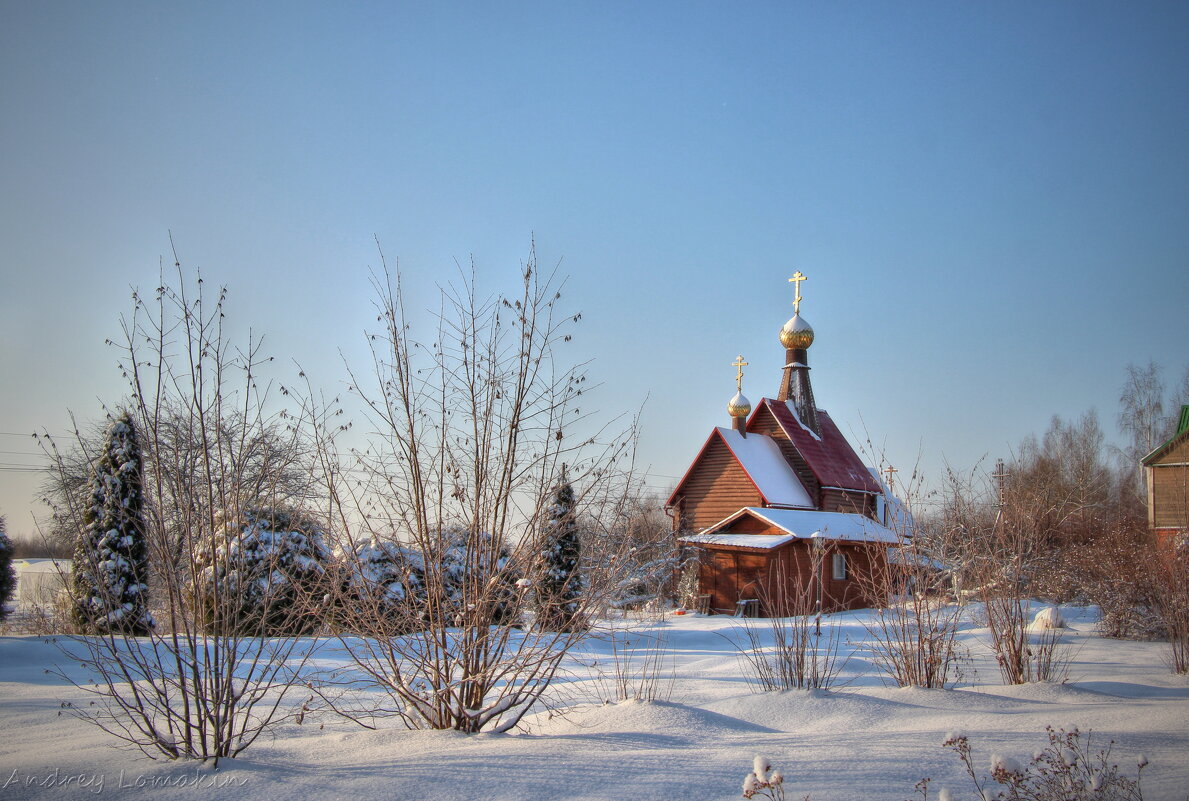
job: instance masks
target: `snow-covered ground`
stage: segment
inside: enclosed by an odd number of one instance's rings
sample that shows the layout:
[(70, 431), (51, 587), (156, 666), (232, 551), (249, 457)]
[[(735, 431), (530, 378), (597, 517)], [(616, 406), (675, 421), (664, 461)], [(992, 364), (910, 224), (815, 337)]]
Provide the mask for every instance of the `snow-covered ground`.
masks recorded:
[[(480, 799), (484, 801), (563, 799), (737, 799), (754, 755), (765, 755), (785, 774), (788, 798), (845, 801), (911, 798), (918, 779), (933, 776), (933, 792), (948, 786), (958, 799), (974, 797), (954, 754), (939, 745), (948, 731), (968, 733), (980, 765), (989, 766), (992, 752), (1026, 760), (1045, 744), (1045, 725), (1093, 729), (1095, 744), (1115, 740), (1113, 758), (1129, 776), (1140, 753), (1151, 761), (1143, 776), (1148, 801), (1181, 801), (1189, 796), (1189, 679), (1172, 675), (1164, 663), (1165, 644), (1105, 640), (1095, 635), (1091, 611), (1066, 608), (1075, 655), (1068, 683), (1002, 687), (982, 630), (969, 623), (960, 637), (972, 655), (958, 690), (888, 688), (864, 655), (864, 612), (837, 616), (856, 655), (846, 666), (842, 687), (833, 691), (752, 692), (731, 641), (742, 642), (740, 621), (725, 617), (673, 616), (630, 624), (643, 647), (660, 640), (667, 644), (666, 668), (659, 689), (664, 701), (599, 704), (610, 691), (613, 671), (606, 639), (590, 638), (584, 653), (571, 660), (552, 700), (570, 707), (561, 714), (542, 711), (514, 734), (469, 736), (452, 732), (408, 731), (397, 725), (371, 732), (329, 714), (281, 729), (214, 773), (187, 763), (152, 762), (137, 753), (113, 749), (106, 734), (59, 711), (62, 701), (81, 700), (83, 694), (45, 670), (64, 661), (54, 645), (35, 637), (0, 637), (0, 799), (133, 798), (333, 799)], [(333, 644), (326, 644), (321, 660), (335, 662)]]

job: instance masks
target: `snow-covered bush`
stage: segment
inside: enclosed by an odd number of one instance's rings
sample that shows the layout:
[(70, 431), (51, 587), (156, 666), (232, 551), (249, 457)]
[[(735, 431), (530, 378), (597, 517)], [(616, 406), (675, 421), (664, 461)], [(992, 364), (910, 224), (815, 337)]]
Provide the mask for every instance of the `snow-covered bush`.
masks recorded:
[(575, 515), (575, 494), (571, 483), (566, 479), (563, 465), (562, 479), (555, 490), (542, 535), (540, 560), (535, 586), (536, 622), (539, 627), (550, 630), (582, 630), (586, 623), (579, 617), (580, 601), (585, 583), (580, 570), (581, 549), (578, 524)]
[(465, 527), (454, 527), (442, 531), (438, 542), (434, 542), (423, 556), (426, 572), (438, 570), (442, 601), (448, 619), (458, 624), (468, 621), (480, 622), (484, 625), (520, 625), (525, 595), (521, 573), (513, 563), (509, 546), (485, 532), (473, 532)]
[(785, 797), (783, 782), (783, 776), (779, 770), (773, 769), (769, 760), (761, 755), (756, 755), (753, 761), (753, 769), (744, 779), (742, 791), (743, 798), (763, 797), (778, 801), (784, 801)]
[[(975, 767), (973, 748), (966, 734), (948, 733), (942, 745), (956, 752), (975, 788), (976, 798), (993, 801), (1142, 801), (1141, 775), (1148, 762), (1142, 755), (1137, 758), (1137, 773), (1134, 779), (1120, 773), (1118, 765), (1109, 761), (1114, 741), (1096, 751), (1092, 745), (1092, 734), (1088, 731), (1084, 738), (1076, 727), (1069, 729), (1046, 727), (1048, 744), (1025, 764), (1009, 756), (992, 754), (989, 774), (983, 774)], [(930, 779), (925, 779), (916, 785), (917, 792), (927, 801)], [(956, 798), (948, 790), (941, 790), (941, 799)]]
[(367, 619), (369, 630), (374, 621), (387, 621), (391, 634), (399, 634), (412, 630), (424, 620), (426, 597), (423, 558), (418, 552), (395, 541), (374, 538), (355, 547), (338, 550), (335, 561), (341, 573), (340, 595), (337, 599), (336, 619), (349, 631), (358, 631), (362, 620)]
[(16, 575), (12, 564), (14, 551), (12, 543), (7, 535), (4, 517), (0, 516), (0, 621), (4, 620), (8, 613), (7, 603), (13, 597), (16, 586)]
[(1039, 610), (1033, 617), (1030, 629), (1037, 630), (1061, 629), (1066, 628), (1066, 624), (1058, 606), (1048, 606)]
[(124, 411), (107, 428), (103, 451), (93, 466), (89, 484), (90, 498), (75, 549), (71, 585), (74, 624), (82, 633), (105, 633), (116, 631), (132, 634), (145, 634), (154, 626), (147, 604), (148, 559), (144, 533), (142, 459), (136, 430), (130, 415)]
[(215, 534), (215, 548), (202, 559), (196, 581), (204, 626), (209, 630), (223, 630), (226, 626), (246, 636), (265, 636), (307, 634), (316, 630), (322, 621), (317, 608), (329, 588), (327, 567), (331, 557), (322, 525), (301, 513), (275, 509), (248, 509), (237, 515), (226, 516)]

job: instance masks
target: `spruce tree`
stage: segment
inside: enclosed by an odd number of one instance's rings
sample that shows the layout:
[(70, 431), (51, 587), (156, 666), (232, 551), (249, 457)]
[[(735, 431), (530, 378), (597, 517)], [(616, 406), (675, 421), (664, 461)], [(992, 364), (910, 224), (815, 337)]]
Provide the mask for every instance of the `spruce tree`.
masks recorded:
[(579, 612), (584, 583), (580, 568), (580, 545), (578, 527), (574, 512), (575, 494), (563, 467), (561, 479), (554, 492), (553, 502), (548, 511), (548, 519), (543, 534), (540, 575), (536, 589), (538, 627), (553, 631), (575, 631), (585, 626)]
[(102, 453), (92, 468), (89, 484), (89, 502), (75, 550), (72, 577), (73, 616), (75, 624), (83, 633), (144, 635), (148, 633), (153, 623), (147, 604), (147, 554), (143, 513), (142, 457), (134, 424), (128, 413), (124, 411), (108, 425)]
[(16, 577), (12, 564), (14, 551), (11, 540), (7, 537), (5, 519), (0, 515), (0, 622), (6, 617), (9, 611), (7, 604), (14, 594), (16, 585)]

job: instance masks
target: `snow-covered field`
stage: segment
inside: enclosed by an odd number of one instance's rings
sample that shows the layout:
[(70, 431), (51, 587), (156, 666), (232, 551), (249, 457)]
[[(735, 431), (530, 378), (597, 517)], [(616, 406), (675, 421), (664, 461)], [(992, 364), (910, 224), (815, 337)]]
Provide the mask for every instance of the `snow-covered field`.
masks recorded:
[[(673, 616), (630, 624), (645, 646), (660, 639), (667, 643), (667, 667), (659, 688), (666, 701), (602, 704), (613, 671), (606, 640), (590, 638), (585, 652), (570, 660), (553, 702), (572, 706), (562, 714), (541, 712), (514, 734), (470, 736), (451, 732), (407, 731), (397, 725), (373, 732), (327, 714), (298, 726), (289, 724), (213, 772), (185, 763), (152, 762), (134, 752), (113, 749), (106, 734), (59, 711), (61, 702), (82, 699), (83, 694), (45, 670), (64, 661), (54, 645), (35, 637), (0, 637), (0, 799), (121, 797), (122, 798), (365, 799), (733, 799), (756, 754), (766, 755), (785, 774), (788, 798), (844, 801), (912, 798), (914, 784), (924, 776), (934, 777), (933, 792), (948, 786), (958, 799), (974, 797), (954, 754), (939, 746), (948, 731), (968, 733), (980, 765), (988, 766), (993, 752), (1026, 760), (1045, 743), (1045, 725), (1093, 729), (1096, 744), (1115, 740), (1113, 758), (1129, 776), (1140, 753), (1152, 762), (1144, 772), (1144, 794), (1149, 801), (1182, 801), (1189, 796), (1189, 679), (1172, 675), (1164, 664), (1164, 644), (1104, 640), (1095, 635), (1091, 611), (1065, 609), (1076, 654), (1068, 683), (1002, 687), (982, 630), (969, 623), (960, 637), (972, 655), (958, 690), (888, 688), (864, 656), (864, 612), (837, 616), (855, 652), (836, 691), (753, 692), (744, 676), (731, 640), (741, 641), (740, 621), (725, 617)], [(335, 663), (332, 643), (319, 656)]]

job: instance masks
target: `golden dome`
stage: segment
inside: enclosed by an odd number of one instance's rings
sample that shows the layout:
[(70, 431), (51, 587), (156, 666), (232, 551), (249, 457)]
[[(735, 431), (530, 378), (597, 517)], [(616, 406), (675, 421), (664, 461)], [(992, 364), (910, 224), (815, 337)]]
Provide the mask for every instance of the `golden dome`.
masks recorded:
[(814, 340), (814, 332), (810, 325), (800, 316), (798, 311), (784, 326), (779, 333), (781, 344), (787, 349), (808, 349)]
[(728, 402), (727, 407), (728, 414), (732, 417), (741, 418), (745, 417), (751, 412), (752, 408), (750, 401), (740, 392), (737, 392), (735, 396)]

